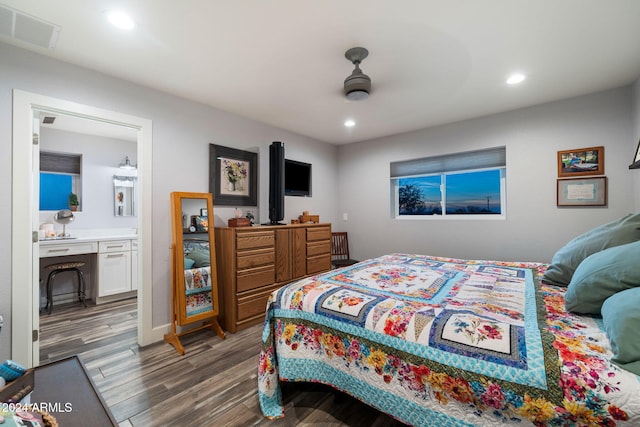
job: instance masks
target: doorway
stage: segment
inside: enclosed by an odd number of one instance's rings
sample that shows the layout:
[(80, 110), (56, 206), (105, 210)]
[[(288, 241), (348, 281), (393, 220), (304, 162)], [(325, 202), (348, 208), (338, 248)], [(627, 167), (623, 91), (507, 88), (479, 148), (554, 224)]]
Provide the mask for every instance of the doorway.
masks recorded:
[(152, 329), (151, 267), (152, 263), (151, 222), (142, 218), (151, 218), (152, 124), (150, 120), (23, 91), (13, 90), (13, 162), (12, 185), (12, 359), (28, 367), (37, 366), (39, 362), (39, 246), (37, 234), (39, 224), (38, 195), (33, 193), (39, 188), (34, 177), (39, 170), (39, 148), (37, 138), (37, 124), (34, 120), (41, 112), (73, 116), (132, 129), (137, 133), (137, 143), (139, 202), (137, 226), (138, 234), (138, 344), (143, 346), (158, 340)]

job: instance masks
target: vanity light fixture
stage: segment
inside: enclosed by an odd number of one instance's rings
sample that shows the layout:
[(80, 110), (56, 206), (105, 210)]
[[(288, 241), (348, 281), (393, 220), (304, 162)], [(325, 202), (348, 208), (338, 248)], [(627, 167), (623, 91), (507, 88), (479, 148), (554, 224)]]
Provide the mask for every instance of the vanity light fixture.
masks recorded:
[(120, 163), (119, 168), (127, 170), (133, 170), (137, 169), (136, 165), (131, 164), (129, 159), (127, 155), (125, 158), (125, 161), (122, 163)]
[(526, 79), (525, 75), (521, 73), (515, 73), (508, 77), (507, 81), (505, 82), (509, 85), (514, 85), (518, 84), (522, 82)]
[(111, 24), (120, 29), (129, 30), (133, 29), (135, 25), (134, 22), (129, 15), (121, 11), (113, 11), (108, 14), (107, 18)]
[(354, 127), (355, 125), (355, 121), (351, 119), (349, 119), (345, 121), (344, 124), (345, 127)]

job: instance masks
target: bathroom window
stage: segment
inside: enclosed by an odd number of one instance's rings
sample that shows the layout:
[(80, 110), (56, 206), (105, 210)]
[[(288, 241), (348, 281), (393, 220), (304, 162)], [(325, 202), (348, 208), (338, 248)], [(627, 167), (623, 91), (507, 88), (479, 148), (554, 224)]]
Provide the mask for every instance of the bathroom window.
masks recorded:
[(59, 153), (40, 151), (40, 210), (44, 211), (65, 209), (69, 209), (69, 197), (70, 193), (75, 193), (79, 197), (81, 190), (81, 170), (82, 156), (78, 154)]

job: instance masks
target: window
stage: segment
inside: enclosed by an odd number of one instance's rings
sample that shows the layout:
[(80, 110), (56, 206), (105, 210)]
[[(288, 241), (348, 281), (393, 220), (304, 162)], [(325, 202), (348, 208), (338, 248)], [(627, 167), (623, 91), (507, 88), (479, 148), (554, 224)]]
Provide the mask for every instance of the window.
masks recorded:
[(394, 198), (394, 213), (396, 218), (417, 218), (437, 215), (441, 217), (475, 217), (504, 218), (506, 214), (505, 191), (505, 181), (506, 163), (505, 146), (488, 149), (391, 163), (391, 181)]
[(70, 193), (80, 194), (81, 184), (81, 155), (75, 154), (66, 154), (40, 151), (40, 210), (57, 210), (70, 208), (68, 202)]

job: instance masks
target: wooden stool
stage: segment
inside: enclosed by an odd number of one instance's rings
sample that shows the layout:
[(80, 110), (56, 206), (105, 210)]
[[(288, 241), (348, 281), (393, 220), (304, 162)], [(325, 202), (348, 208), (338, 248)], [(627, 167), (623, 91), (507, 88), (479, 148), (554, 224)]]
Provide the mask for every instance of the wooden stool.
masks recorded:
[(85, 286), (84, 277), (80, 267), (84, 266), (86, 262), (79, 261), (75, 262), (58, 263), (49, 265), (44, 268), (51, 271), (48, 276), (46, 288), (47, 294), (47, 303), (44, 310), (48, 310), (48, 314), (51, 314), (53, 306), (53, 293), (52, 295), (53, 282), (57, 274), (63, 272), (72, 271), (76, 272), (78, 279), (78, 300), (83, 303), (84, 307), (86, 307), (85, 296)]

